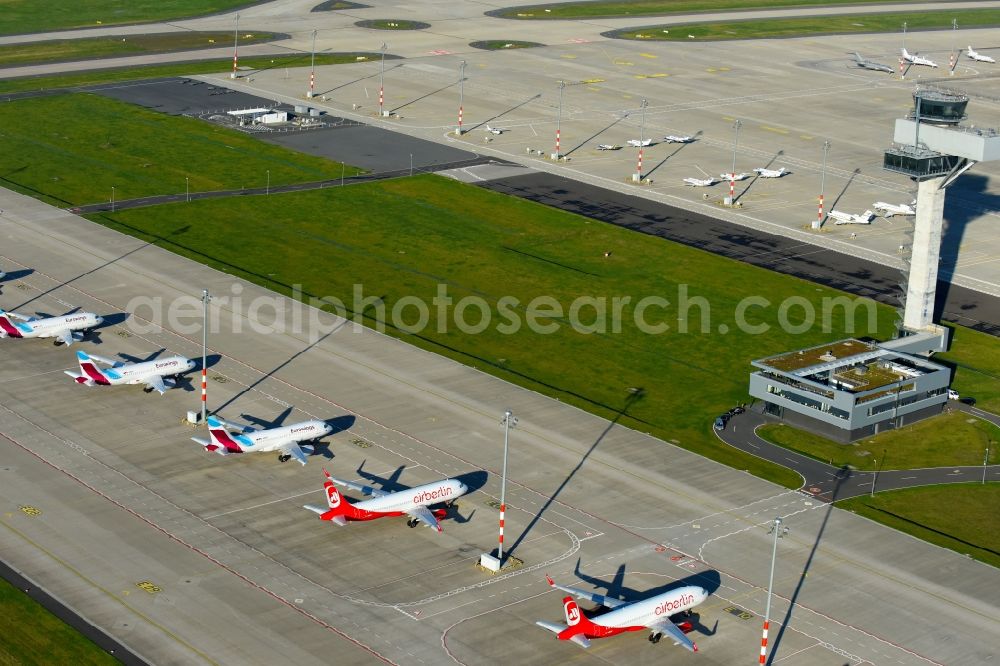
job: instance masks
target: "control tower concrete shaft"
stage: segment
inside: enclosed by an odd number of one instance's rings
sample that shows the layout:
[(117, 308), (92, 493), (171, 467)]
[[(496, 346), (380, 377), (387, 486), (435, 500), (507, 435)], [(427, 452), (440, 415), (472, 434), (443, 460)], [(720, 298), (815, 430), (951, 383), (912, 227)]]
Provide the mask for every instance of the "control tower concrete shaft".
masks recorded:
[(894, 136), (895, 146), (885, 151), (883, 168), (908, 175), (918, 183), (915, 223), (903, 317), (903, 328), (910, 332), (928, 331), (935, 328), (934, 321), (936, 289), (944, 225), (945, 189), (959, 176), (978, 162), (1000, 159), (1000, 133), (992, 129), (965, 128), (958, 124), (964, 119), (968, 96), (958, 93), (924, 89), (914, 92), (914, 112), (910, 117), (896, 121)]

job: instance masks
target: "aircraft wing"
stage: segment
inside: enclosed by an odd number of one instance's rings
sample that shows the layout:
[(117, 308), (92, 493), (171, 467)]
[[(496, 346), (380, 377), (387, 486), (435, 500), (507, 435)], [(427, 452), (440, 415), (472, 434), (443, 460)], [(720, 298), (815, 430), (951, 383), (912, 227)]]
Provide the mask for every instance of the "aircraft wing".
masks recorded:
[(420, 506), (410, 509), (405, 513), (411, 517), (435, 529), (439, 532), (442, 531), (439, 521), (429, 509), (425, 506)]
[(676, 643), (693, 652), (697, 652), (697, 645), (667, 617), (649, 626), (649, 629), (661, 632), (669, 637)]
[(282, 452), (295, 458), (300, 464), (305, 465), (307, 464), (307, 458), (304, 451), (302, 449), (297, 443), (292, 442), (282, 447)]
[(162, 377), (158, 375), (154, 375), (147, 380), (147, 385), (150, 389), (155, 390), (161, 395), (163, 395), (167, 389), (164, 382)]
[(381, 497), (387, 494), (387, 492), (373, 487), (364, 485), (330, 476), (330, 478), (334, 483), (371, 497)]
[(555, 588), (576, 596), (581, 599), (585, 599), (611, 609), (619, 607), (628, 603), (624, 601), (576, 588), (560, 585), (554, 582), (550, 577), (546, 576), (547, 581), (551, 587)]
[(76, 341), (73, 335), (73, 331), (69, 329), (59, 331), (52, 336), (57, 339), (63, 343), (68, 347), (74, 342)]
[(17, 319), (24, 322), (30, 322), (37, 321), (37, 317), (25, 315), (14, 312), (7, 311), (5, 314), (10, 317)]
[[(312, 504), (308, 504), (302, 507), (313, 512), (321, 516), (329, 510), (329, 507)], [(329, 521), (339, 526), (345, 526), (348, 524), (348, 520), (342, 515), (338, 515), (329, 519)]]

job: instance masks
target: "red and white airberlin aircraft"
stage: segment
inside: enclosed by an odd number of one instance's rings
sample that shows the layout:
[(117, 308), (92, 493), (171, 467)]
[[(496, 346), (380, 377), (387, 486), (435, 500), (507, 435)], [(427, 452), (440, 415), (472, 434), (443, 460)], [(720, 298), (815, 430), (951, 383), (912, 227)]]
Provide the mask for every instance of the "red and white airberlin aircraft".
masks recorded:
[(55, 338), (54, 344), (58, 345), (62, 344), (71, 345), (73, 342), (83, 340), (84, 332), (103, 323), (103, 318), (93, 313), (81, 312), (55, 317), (47, 317), (43, 318), (28, 316), (0, 309), (0, 338)]
[[(144, 392), (149, 393), (156, 389), (162, 396), (167, 389), (176, 386), (176, 377), (194, 369), (195, 363), (187, 358), (176, 356), (136, 363), (125, 363), (78, 351), (77, 356), (81, 372), (63, 371), (78, 383), (88, 386), (101, 385), (144, 384)], [(97, 364), (102, 364), (110, 367), (102, 369)]]
[(698, 646), (685, 635), (692, 627), (686, 623), (680, 627), (671, 620), (671, 616), (687, 611), (701, 603), (708, 597), (708, 593), (703, 587), (687, 586), (632, 603), (579, 589), (556, 584), (550, 577), (545, 576), (550, 586), (611, 609), (611, 611), (592, 620), (584, 616), (576, 602), (569, 596), (564, 598), (563, 603), (567, 626), (538, 620), (536, 624), (556, 634), (560, 640), (570, 640), (584, 648), (590, 647), (590, 638), (602, 638), (626, 632), (650, 630), (649, 642), (657, 643), (664, 634), (668, 634), (673, 641), (696, 653)]
[[(344, 527), (351, 521), (366, 521), (385, 517), (408, 516), (408, 526), (412, 528), (420, 522), (441, 532), (440, 519), (447, 515), (447, 508), (429, 509), (430, 505), (448, 503), (468, 492), (468, 486), (456, 479), (447, 479), (392, 493), (333, 477), (324, 469), (325, 478), (324, 487), (327, 499), (327, 507), (309, 504), (303, 507), (318, 514), (323, 519)], [(334, 484), (344, 486), (373, 498), (355, 503), (341, 495)]]
[[(308, 464), (304, 449), (312, 452), (313, 447), (309, 445), (299, 446), (301, 442), (315, 441), (330, 433), (334, 429), (328, 423), (318, 420), (312, 420), (281, 427), (257, 430), (250, 427), (226, 421), (214, 416), (208, 416), (207, 423), (210, 437), (210, 441), (197, 437), (190, 438), (204, 447), (208, 451), (213, 451), (223, 455), (248, 452), (278, 452), (278, 462), (285, 462), (293, 457), (303, 465)], [(233, 434), (230, 430), (239, 431)]]

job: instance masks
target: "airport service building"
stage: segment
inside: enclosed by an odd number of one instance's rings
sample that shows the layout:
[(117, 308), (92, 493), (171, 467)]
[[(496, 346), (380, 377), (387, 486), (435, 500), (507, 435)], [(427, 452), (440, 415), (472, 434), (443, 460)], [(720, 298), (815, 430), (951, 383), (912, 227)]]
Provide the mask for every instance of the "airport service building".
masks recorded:
[(754, 361), (752, 365), (758, 369), (750, 377), (750, 395), (764, 402), (764, 411), (788, 423), (841, 442), (849, 442), (892, 428), (900, 427), (941, 412), (948, 399), (950, 370), (922, 358), (881, 346), (877, 343), (849, 339)]

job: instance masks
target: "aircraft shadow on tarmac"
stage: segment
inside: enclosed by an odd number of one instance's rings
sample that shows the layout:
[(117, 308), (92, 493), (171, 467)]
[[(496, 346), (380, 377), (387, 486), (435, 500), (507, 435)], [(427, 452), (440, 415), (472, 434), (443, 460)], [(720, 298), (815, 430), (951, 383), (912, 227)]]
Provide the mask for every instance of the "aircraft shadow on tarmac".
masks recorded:
[[(762, 177), (758, 174), (751, 178), (747, 184), (733, 199), (733, 204), (740, 200), (754, 185)], [(784, 150), (778, 150), (763, 168), (766, 169), (771, 169), (772, 166), (777, 159), (784, 154)]]
[(26, 277), (34, 273), (34, 269), (21, 269), (17, 270), (13, 270), (7, 271), (4, 277), (0, 281), (0, 288), (4, 287), (4, 283), (12, 282)]
[[(581, 562), (578, 558), (573, 574), (580, 580), (596, 588), (606, 590), (606, 596), (624, 600), (630, 603), (653, 597), (673, 590), (692, 585), (704, 588), (710, 595), (715, 593), (721, 585), (721, 577), (718, 571), (709, 570), (678, 579), (653, 588), (639, 590), (623, 586), (626, 564), (621, 564), (610, 582), (583, 573), (580, 569)], [(695, 632), (707, 636), (713, 636), (718, 628), (718, 620), (711, 629), (700, 623), (700, 615), (695, 611), (688, 615), (683, 615), (684, 619), (692, 623)], [(591, 620), (613, 610), (603, 606), (598, 606), (584, 612)]]

